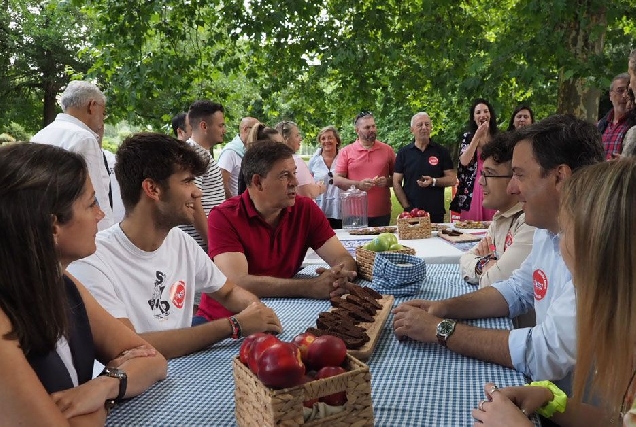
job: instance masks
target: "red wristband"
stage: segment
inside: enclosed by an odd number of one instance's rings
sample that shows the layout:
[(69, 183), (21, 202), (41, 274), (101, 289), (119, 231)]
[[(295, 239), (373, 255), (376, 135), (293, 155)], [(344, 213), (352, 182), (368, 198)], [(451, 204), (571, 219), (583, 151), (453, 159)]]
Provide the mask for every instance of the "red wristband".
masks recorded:
[(231, 316), (228, 319), (230, 323), (232, 330), (232, 337), (233, 339), (237, 339), (241, 338), (242, 334), (242, 332), (240, 324), (236, 318), (237, 317)]

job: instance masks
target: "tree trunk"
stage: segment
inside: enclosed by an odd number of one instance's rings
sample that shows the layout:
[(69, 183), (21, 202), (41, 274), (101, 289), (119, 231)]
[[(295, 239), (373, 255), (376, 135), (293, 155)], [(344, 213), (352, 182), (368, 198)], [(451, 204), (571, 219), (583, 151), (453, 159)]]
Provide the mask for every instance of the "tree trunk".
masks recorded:
[[(565, 24), (566, 46), (570, 52), (572, 60), (584, 64), (592, 57), (602, 53), (604, 45), (606, 30), (606, 8), (602, 6), (592, 6), (589, 1), (577, 1), (579, 8), (572, 21)], [(576, 77), (566, 76), (569, 72), (562, 66), (559, 72), (558, 102), (557, 109), (558, 113), (568, 113), (591, 122), (596, 122), (598, 111), (600, 90), (590, 85), (585, 77), (578, 76)]]
[(45, 83), (44, 88), (43, 119), (43, 127), (45, 127), (49, 124), (55, 120), (56, 114), (56, 105), (57, 87), (54, 85), (49, 83)]

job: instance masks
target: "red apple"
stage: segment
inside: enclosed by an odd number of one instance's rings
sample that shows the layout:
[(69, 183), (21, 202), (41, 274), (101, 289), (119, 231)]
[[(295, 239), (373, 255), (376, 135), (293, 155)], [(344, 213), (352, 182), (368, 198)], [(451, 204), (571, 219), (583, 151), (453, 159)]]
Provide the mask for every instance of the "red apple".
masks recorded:
[(345, 360), (347, 352), (346, 345), (342, 339), (331, 335), (322, 335), (324, 336), (316, 337), (307, 350), (307, 361), (308, 365), (317, 370), (326, 366), (340, 366)]
[(271, 346), (280, 342), (278, 338), (272, 335), (268, 334), (264, 334), (264, 336), (260, 336), (255, 338), (252, 343), (248, 358), (248, 365), (250, 369), (253, 373), (258, 374), (258, 361), (260, 357), (264, 350)]
[(291, 342), (297, 345), (301, 353), (302, 360), (306, 363), (307, 358), (307, 352), (308, 348), (311, 344), (316, 339), (315, 335), (310, 333), (306, 332), (297, 335), (293, 338)]
[[(343, 405), (347, 400), (346, 391), (340, 392), (325, 396), (320, 398), (320, 401), (333, 406), (338, 406)], [(338, 366), (334, 367), (328, 366), (330, 367), (325, 367), (319, 370), (316, 376), (317, 379), (327, 378), (341, 374), (347, 371), (343, 368)]]
[(412, 215), (408, 212), (403, 212), (398, 215), (399, 220), (400, 219), (407, 218), (412, 218)]
[[(303, 402), (304, 406), (311, 409), (312, 408), (314, 403), (318, 402), (318, 398), (313, 398), (315, 399), (310, 399)], [(313, 381), (314, 379), (307, 375), (305, 375), (301, 381), (301, 384), (304, 384)]]
[(414, 217), (425, 217), (429, 214), (424, 210), (418, 209), (419, 208), (414, 208), (411, 212), (411, 216)]
[(249, 357), (249, 353), (254, 340), (258, 337), (268, 335), (263, 332), (257, 332), (246, 337), (241, 345), (239, 355), (240, 361), (246, 365), (248, 364)]
[(300, 384), (303, 379), (305, 372), (305, 367), (301, 359), (300, 351), (295, 344), (286, 342), (278, 342), (265, 349), (258, 360), (258, 377), (266, 386), (274, 388), (285, 388), (294, 386)]

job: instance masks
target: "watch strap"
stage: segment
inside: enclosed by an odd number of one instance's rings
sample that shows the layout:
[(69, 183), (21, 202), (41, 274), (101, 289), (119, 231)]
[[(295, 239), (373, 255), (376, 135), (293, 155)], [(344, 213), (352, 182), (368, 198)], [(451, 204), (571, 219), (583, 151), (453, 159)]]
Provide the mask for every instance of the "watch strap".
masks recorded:
[(122, 401), (126, 393), (127, 387), (127, 377), (126, 373), (122, 370), (114, 368), (105, 367), (103, 371), (100, 374), (100, 376), (107, 376), (113, 378), (119, 379), (119, 389), (117, 397), (114, 399), (108, 399), (114, 401), (112, 402), (117, 402)]
[[(453, 320), (449, 319), (444, 319), (438, 324), (436, 338), (437, 336), (438, 342), (439, 344), (445, 347), (447, 347), (447, 341), (450, 336), (454, 333), (456, 325), (457, 322)], [(440, 332), (440, 328), (443, 323), (447, 323), (450, 324), (450, 331), (447, 333), (442, 333)]]

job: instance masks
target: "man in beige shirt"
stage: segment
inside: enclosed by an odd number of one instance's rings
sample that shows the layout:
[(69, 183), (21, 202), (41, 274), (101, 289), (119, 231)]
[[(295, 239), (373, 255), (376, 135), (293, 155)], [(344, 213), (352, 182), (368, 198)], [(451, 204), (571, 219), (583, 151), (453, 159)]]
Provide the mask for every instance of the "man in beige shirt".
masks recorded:
[(475, 246), (460, 258), (460, 268), (462, 276), (468, 283), (477, 284), (481, 287), (489, 286), (498, 281), (508, 279), (514, 270), (518, 268), (531, 251), (535, 228), (526, 224), (522, 204), (518, 202), (517, 197), (508, 193), (507, 188), (512, 176), (512, 167), (511, 163), (514, 146), (506, 134), (502, 133), (482, 149), (481, 157), (484, 162), (482, 172), (477, 183), (483, 187), (483, 206), (490, 209), (498, 209), (485, 237)]

